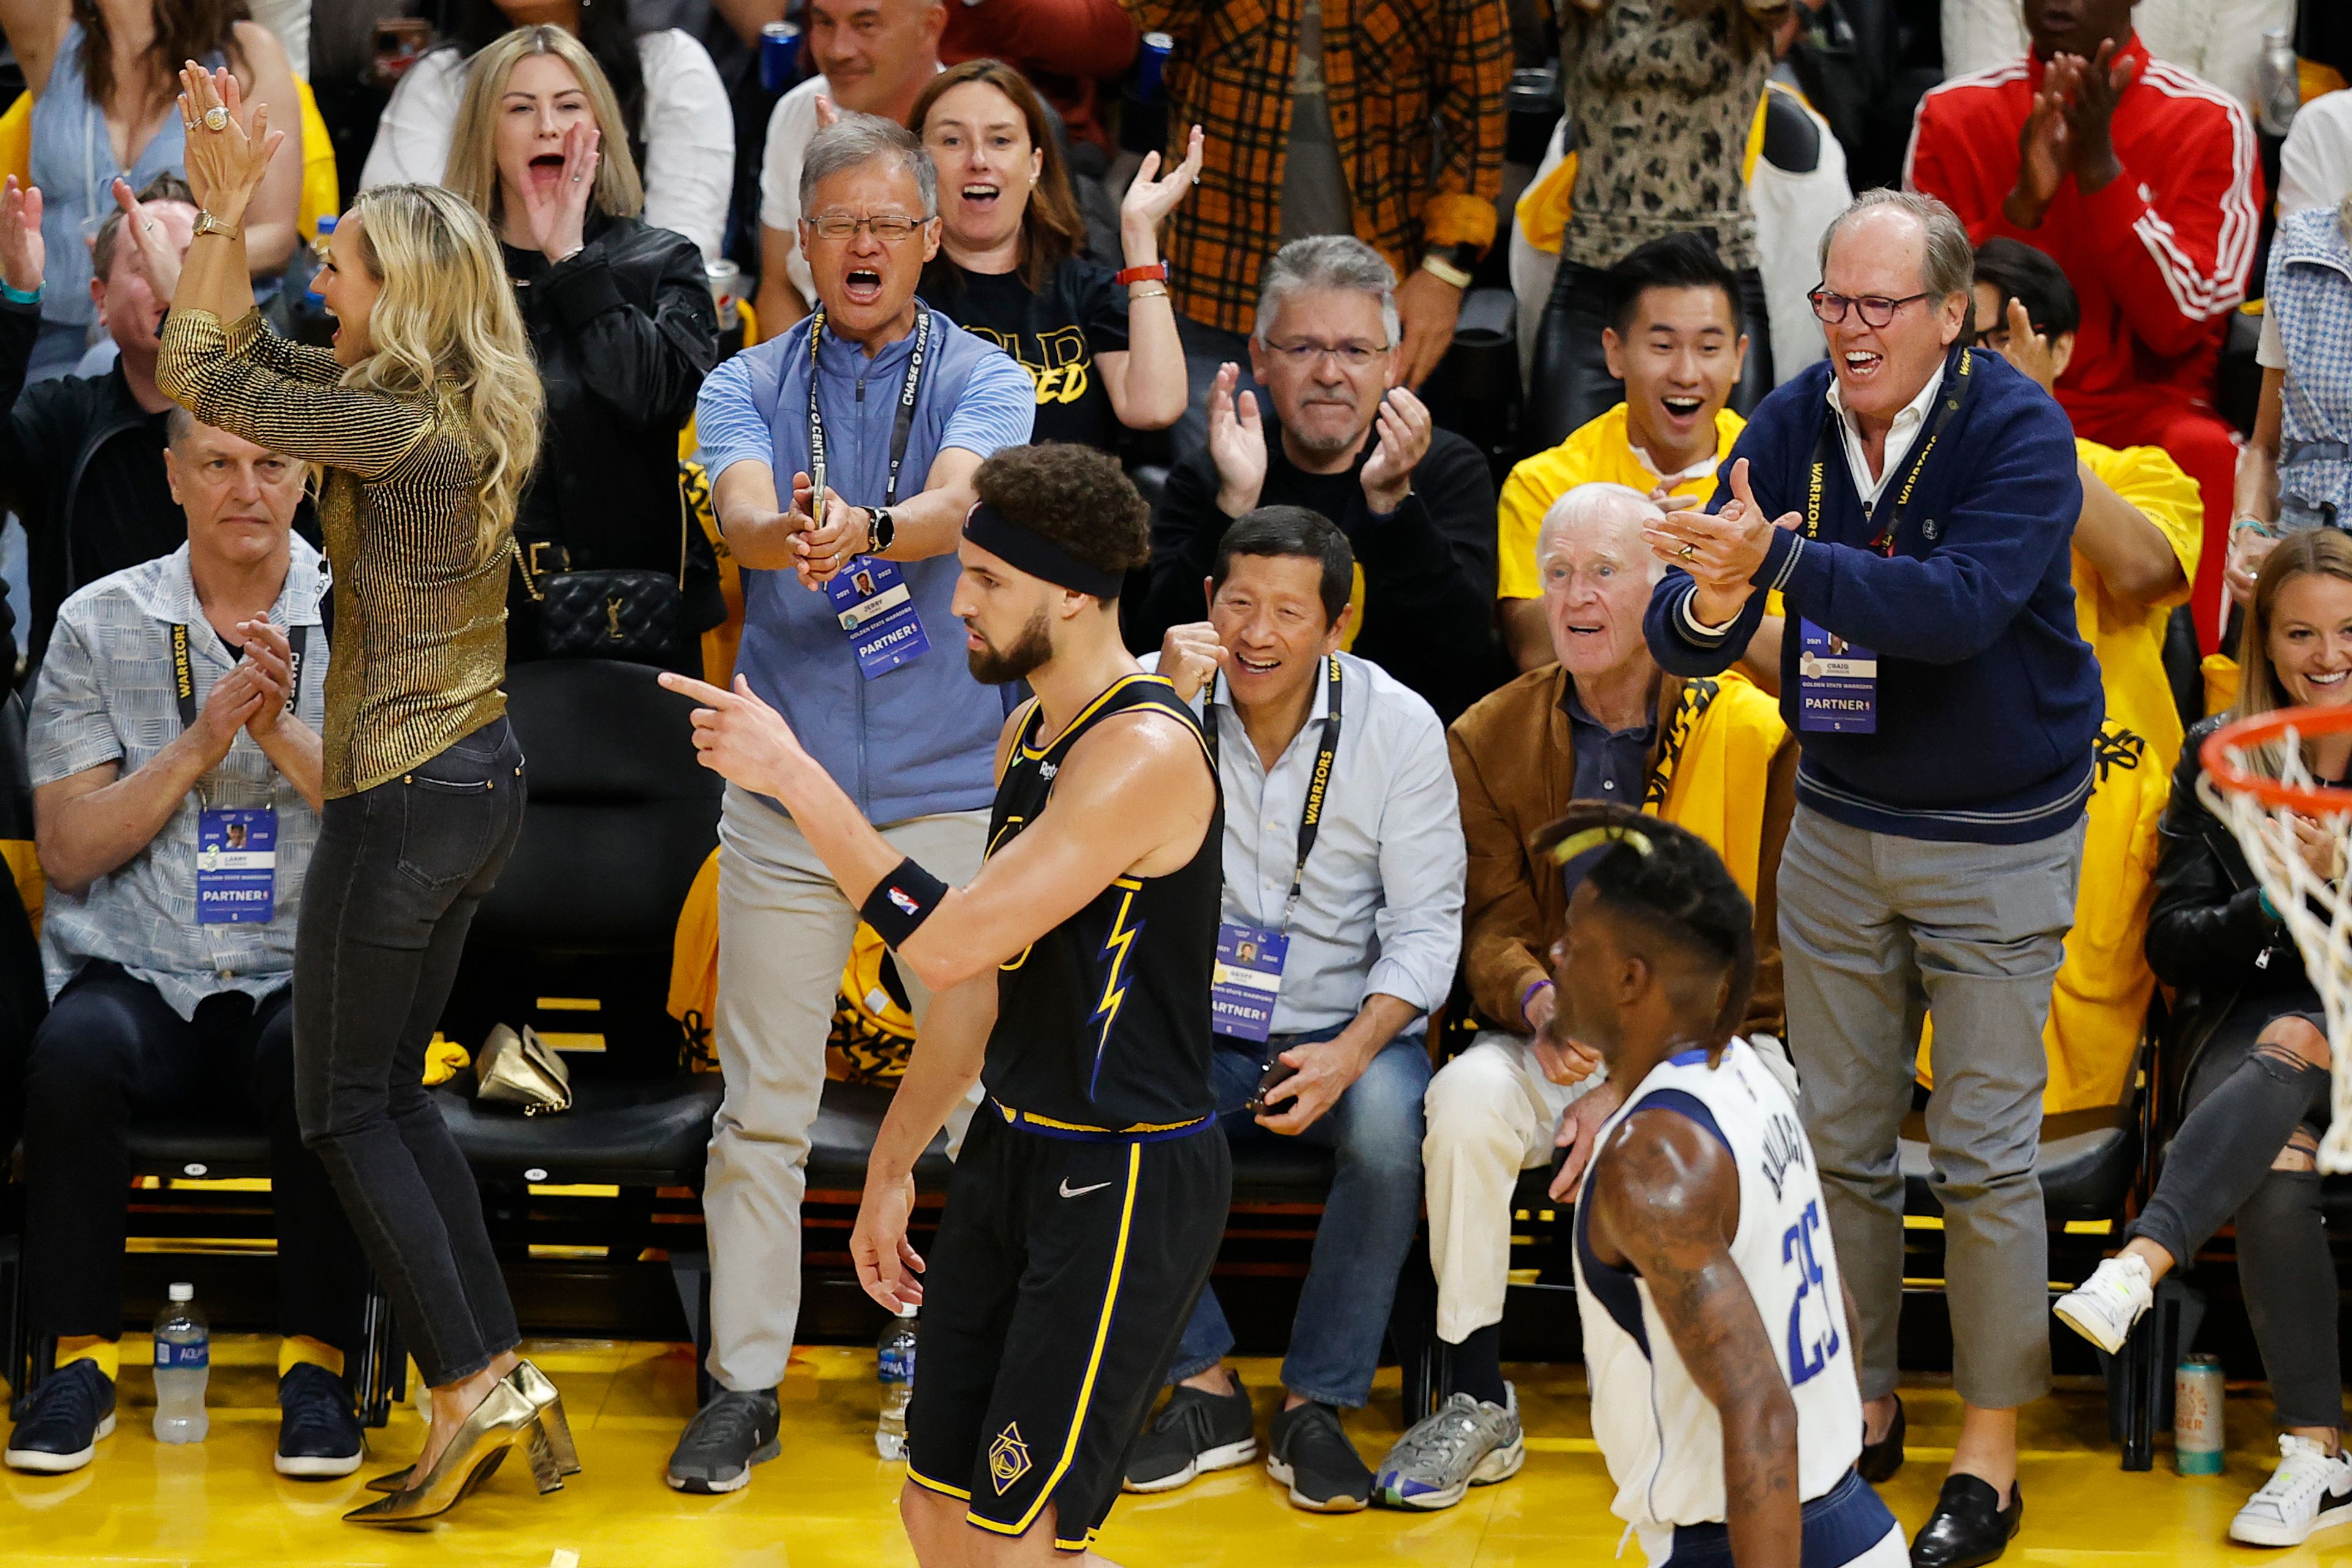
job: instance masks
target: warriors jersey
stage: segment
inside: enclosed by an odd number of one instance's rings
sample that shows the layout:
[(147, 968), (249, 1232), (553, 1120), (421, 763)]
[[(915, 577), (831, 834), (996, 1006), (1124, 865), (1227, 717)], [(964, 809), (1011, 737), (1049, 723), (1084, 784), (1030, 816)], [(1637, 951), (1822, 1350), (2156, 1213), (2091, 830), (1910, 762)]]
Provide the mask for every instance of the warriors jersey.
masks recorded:
[[(1192, 858), (1168, 876), (1123, 876), (1000, 968), (998, 1017), (987, 1047), (982, 1080), (1000, 1116), (1037, 1131), (1139, 1136), (1188, 1130), (1213, 1116), (1210, 1000), (1222, 889), (1222, 806), (1220, 803)], [(992, 854), (1033, 824), (1046, 806), (1059, 769), (1080, 737), (1115, 715), (1144, 708), (1162, 712), (1199, 742), (1197, 721), (1164, 678), (1140, 672), (1123, 678), (1094, 700), (1049, 746), (1037, 744), (1045, 716), (1034, 701), (1016, 721), (1017, 734), (999, 784), (989, 836)]]
[[(1736, 1164), (1740, 1211), (1730, 1253), (1749, 1289), (1797, 1410), (1800, 1499), (1810, 1504), (1843, 1489), (1860, 1451), (1863, 1420), (1856, 1366), (1843, 1305), (1843, 1288), (1811, 1150), (1797, 1110), (1780, 1084), (1744, 1040), (1734, 1038), (1712, 1068), (1703, 1049), (1685, 1051), (1655, 1068), (1602, 1129), (1593, 1147), (1605, 1151), (1619, 1124), (1639, 1110), (1668, 1110), (1686, 1117), (1725, 1146)], [(1638, 1530), (1654, 1564), (1676, 1556), (1677, 1533), (1719, 1534), (1727, 1511), (1722, 1420), (1716, 1406), (1695, 1383), (1652, 1299), (1650, 1286), (1631, 1269), (1601, 1264), (1588, 1238), (1590, 1172), (1575, 1219), (1575, 1268), (1595, 1436), (1618, 1489), (1612, 1510)], [(1855, 1478), (1853, 1506), (1836, 1510), (1870, 1546), (1893, 1523), (1882, 1503)], [(1807, 1563), (1811, 1563), (1816, 1509), (1807, 1508)], [(1846, 1562), (1863, 1554), (1858, 1550), (1827, 1554), (1823, 1561)]]

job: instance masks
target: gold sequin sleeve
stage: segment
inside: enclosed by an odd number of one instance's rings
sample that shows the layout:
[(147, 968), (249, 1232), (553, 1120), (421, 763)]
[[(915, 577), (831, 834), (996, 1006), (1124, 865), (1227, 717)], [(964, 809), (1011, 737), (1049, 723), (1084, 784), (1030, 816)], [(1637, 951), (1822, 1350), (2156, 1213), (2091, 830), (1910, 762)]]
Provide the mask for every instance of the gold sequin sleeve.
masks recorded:
[(285, 456), (345, 469), (366, 482), (387, 476), (413, 453), (433, 426), (434, 410), (429, 397), (405, 398), (336, 384), (341, 375), (320, 380), (332, 355), (287, 343), (266, 330), (257, 309), (228, 327), (209, 312), (175, 308), (166, 320), (156, 371), (157, 386), (204, 422)]

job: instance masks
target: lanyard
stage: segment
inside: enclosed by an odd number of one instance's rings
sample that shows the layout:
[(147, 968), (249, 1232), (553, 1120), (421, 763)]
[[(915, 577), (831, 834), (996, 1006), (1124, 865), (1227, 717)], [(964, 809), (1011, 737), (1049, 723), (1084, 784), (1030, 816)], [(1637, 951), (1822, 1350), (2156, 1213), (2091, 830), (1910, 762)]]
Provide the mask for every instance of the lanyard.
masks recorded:
[[(193, 729), (197, 720), (198, 706), (194, 690), (188, 627), (184, 623), (172, 626), (173, 671), (176, 701), (184, 730)], [(299, 700), (308, 627), (306, 624), (285, 627), (289, 646), (289, 667), (292, 688), (286, 706), (292, 711)]]
[[(1967, 396), (1972, 368), (1972, 350), (1963, 350), (1959, 354), (1957, 375), (1948, 379), (1936, 417), (1923, 440), (1919, 442), (1885, 522), (1870, 542), (1870, 548), (1884, 556), (1894, 556), (1897, 532), (1916, 483), (1936, 444)], [(1832, 448), (1838, 439), (1837, 426), (1842, 416), (1824, 403), (1817, 443), (1809, 471), (1804, 537), (1810, 541), (1818, 537), (1826, 470)], [(1865, 522), (1877, 521), (1876, 504), (1865, 508)]]
[[(895, 413), (886, 489), (882, 504), (886, 508), (896, 505), (899, 476), (912, 428), (914, 411), (926, 361), (930, 325), (930, 310), (919, 303), (913, 344)], [(821, 308), (813, 316), (810, 333), (809, 427), (813, 510), (822, 517), (827, 465), (824, 423), (818, 398), (818, 353), (824, 327), (824, 314)]]
[[(1296, 863), (1279, 928), (1286, 931), (1301, 896), (1304, 869), (1317, 837), (1333, 768), (1341, 726), (1341, 669), (1337, 655), (1327, 658), (1328, 711), (1322, 724), (1319, 744), (1305, 800), (1297, 837)], [(1220, 763), (1219, 727), (1213, 712), (1202, 731), (1213, 766)]]

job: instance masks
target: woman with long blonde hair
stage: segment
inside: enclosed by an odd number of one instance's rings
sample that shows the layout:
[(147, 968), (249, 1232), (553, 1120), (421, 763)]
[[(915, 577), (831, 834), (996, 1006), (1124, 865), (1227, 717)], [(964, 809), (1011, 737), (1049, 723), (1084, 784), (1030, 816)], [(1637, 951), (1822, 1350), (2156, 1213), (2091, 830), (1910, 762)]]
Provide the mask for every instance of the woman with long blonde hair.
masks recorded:
[(467, 1165), (422, 1086), (425, 1050), (451, 985), (471, 918), (514, 847), (526, 798), (523, 759), (504, 714), (504, 589), (514, 512), (537, 456), (541, 390), (492, 235), (475, 209), (446, 190), (395, 185), (365, 193), (340, 223), (319, 288), (338, 323), (331, 352), (293, 346), (267, 331), (252, 304), (241, 226), (279, 140), (268, 104), (246, 111), (236, 79), (189, 62), (181, 78), (190, 182), (204, 210), (163, 334), (157, 384), (203, 422), (322, 468), (319, 513), (332, 569), (335, 639), (327, 681), (321, 834), (308, 870), (297, 931), (294, 1047), (297, 1112), (397, 1310), (404, 1337), (432, 1390), (432, 1419), (419, 1459), (387, 1497), (345, 1517), (366, 1523), (408, 1523), (446, 1511), (520, 1444), (543, 1492), (578, 1465), (554, 1386), (515, 1352), (520, 1334)]
[[(2242, 631), (2241, 700), (2233, 710), (2191, 729), (2174, 775), (2147, 935), (2150, 967), (2179, 994), (2165, 1049), (2166, 1077), (2187, 1108), (2155, 1191), (2129, 1229), (2124, 1249), (2054, 1307), (2059, 1319), (2112, 1353), (2151, 1302), (2154, 1284), (2191, 1260), (2223, 1223), (2234, 1224), (2241, 1285), (2282, 1428), (2282, 1463), (2231, 1521), (2231, 1540), (2272, 1547), (2298, 1544), (2316, 1529), (2352, 1519), (2352, 1462), (2343, 1454), (2336, 1280), (2320, 1204), (2316, 1149), (2330, 1122), (2330, 1048), (2323, 1010), (2296, 946), (2231, 833), (2199, 798), (2201, 742), (2223, 722), (2289, 707), (2341, 709), (2352, 704), (2352, 537), (2330, 527), (2288, 534), (2263, 562)], [(2347, 874), (2335, 835), (2324, 824), (2296, 815), (2272, 848), (2298, 856), (2324, 881)], [(2335, 784), (2352, 777), (2352, 732), (2333, 732), (2303, 742), (2312, 778)], [(2277, 777), (2281, 758), (2251, 758), (2258, 770)]]
[(678, 608), (667, 637), (642, 629), (620, 645), (599, 637), (596, 653), (701, 674), (700, 634), (724, 617), (716, 560), (700, 528), (690, 525), (679, 498), (678, 440), (704, 377), (718, 358), (718, 322), (701, 253), (688, 237), (642, 221), (643, 194), (617, 95), (586, 45), (562, 27), (545, 24), (509, 32), (474, 56), (451, 142), (446, 186), (475, 206), (497, 234), (546, 394), (545, 445), (539, 476), (522, 495), (515, 522), (519, 568), (509, 596), (509, 662), (579, 653), (551, 637), (541, 605), (556, 572), (639, 572), (675, 582)]

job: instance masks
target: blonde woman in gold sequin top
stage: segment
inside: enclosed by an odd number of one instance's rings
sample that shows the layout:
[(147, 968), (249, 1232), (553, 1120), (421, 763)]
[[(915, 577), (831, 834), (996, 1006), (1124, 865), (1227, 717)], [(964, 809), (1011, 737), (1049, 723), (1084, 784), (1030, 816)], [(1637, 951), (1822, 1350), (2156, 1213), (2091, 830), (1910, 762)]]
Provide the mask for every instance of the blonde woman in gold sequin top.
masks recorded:
[(339, 323), (331, 353), (275, 338), (252, 307), (241, 223), (278, 140), (268, 105), (244, 106), (235, 79), (191, 64), (181, 73), (190, 182), (204, 209), (163, 334), (157, 384), (203, 421), (320, 466), (320, 515), (334, 580), (320, 837), (309, 870), (298, 931), (294, 995), (297, 1111), (387, 1290), (432, 1394), (432, 1423), (416, 1466), (378, 1484), (391, 1494), (346, 1516), (362, 1523), (408, 1523), (446, 1511), (517, 1445), (544, 1492), (578, 1466), (554, 1386), (514, 1352), (520, 1337), (467, 1165), (422, 1086), (425, 1053), (452, 984), (468, 925), (517, 839), (526, 796), (523, 760), (504, 716), (504, 597), (515, 505), (536, 457), (541, 391), (494, 237), (474, 208), (440, 188), (396, 184), (366, 192), (340, 223), (319, 289)]

